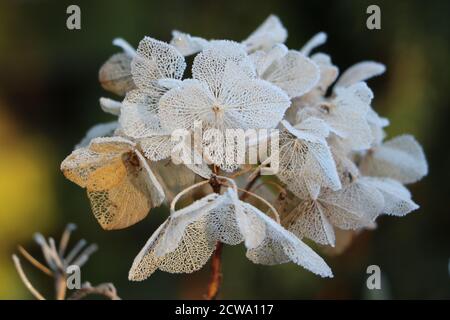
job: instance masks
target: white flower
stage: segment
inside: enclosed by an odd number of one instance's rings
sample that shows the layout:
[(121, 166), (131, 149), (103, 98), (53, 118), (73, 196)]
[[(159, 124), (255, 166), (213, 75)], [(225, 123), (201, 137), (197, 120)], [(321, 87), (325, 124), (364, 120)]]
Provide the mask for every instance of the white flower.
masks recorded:
[(422, 148), (412, 135), (401, 135), (392, 139), (370, 149), (362, 158), (359, 166), (362, 173), (369, 176), (386, 177), (394, 179), (402, 183), (407, 184), (413, 183), (419, 180), (428, 173), (428, 165)]
[(371, 227), (376, 217), (383, 212), (384, 204), (384, 196), (364, 177), (359, 177), (343, 187), (342, 189), (337, 191), (327, 190), (323, 190), (317, 199), (303, 200), (295, 209), (291, 211), (286, 219), (287, 227), (290, 231), (301, 238), (306, 237), (318, 243), (335, 246), (335, 240), (334, 227), (347, 230), (350, 229), (356, 230), (364, 227)]
[[(282, 90), (264, 80), (256, 79), (254, 66), (241, 44), (229, 41), (212, 41), (207, 48), (195, 57), (192, 70), (193, 79), (184, 80), (181, 84), (165, 93), (159, 101), (159, 113), (162, 127), (169, 132), (178, 129), (193, 130), (195, 123), (201, 122), (204, 129), (212, 128), (217, 129), (224, 134), (224, 129), (260, 129), (277, 127), (290, 103), (289, 98)], [(215, 151), (215, 156), (210, 155), (211, 161), (226, 170), (233, 170), (224, 161), (226, 151), (222, 141), (213, 140), (207, 149)]]
[(310, 56), (312, 50), (313, 50), (319, 46), (323, 45), (327, 40), (327, 34), (324, 32), (320, 32), (316, 34), (309, 40), (307, 42), (301, 49), (300, 51), (306, 56)]
[(320, 257), (296, 237), (252, 205), (238, 200), (236, 191), (230, 187), (224, 194), (210, 194), (188, 206), (177, 211), (172, 210), (170, 218), (155, 232), (135, 259), (129, 273), (129, 279), (134, 280), (143, 280), (150, 276), (156, 269), (174, 273), (183, 272), (192, 272), (198, 270), (206, 263), (214, 248), (215, 243), (219, 241), (231, 245), (236, 245), (244, 241), (247, 251), (247, 257), (255, 263), (270, 265), (284, 263), (291, 261), (308, 269), (322, 276), (332, 276), (330, 269)]
[(193, 79), (184, 80), (181, 85), (170, 90), (164, 94), (159, 103), (159, 112), (163, 127), (170, 129), (191, 129), (196, 121), (202, 121), (207, 127), (220, 129), (233, 128), (247, 129), (252, 128), (274, 128), (281, 120), (285, 111), (289, 105), (289, 99), (283, 91), (265, 81), (256, 79), (253, 64), (240, 44), (228, 41), (214, 41), (204, 51), (198, 54), (194, 60), (193, 69)]
[(125, 99), (122, 104), (122, 111), (119, 120), (124, 132), (129, 136), (137, 139), (141, 138), (145, 138), (164, 133), (161, 128), (158, 115), (158, 102), (161, 96), (167, 89), (159, 83), (162, 80), (169, 79), (178, 80), (182, 77), (186, 64), (182, 55), (172, 46), (166, 43), (147, 37), (145, 37), (139, 44), (136, 55), (131, 64), (131, 70), (134, 81), (138, 89), (128, 92)]
[(248, 38), (241, 42), (245, 45), (248, 52), (253, 52), (259, 50), (270, 50), (274, 45), (285, 42), (288, 34), (286, 30), (278, 17), (274, 15), (270, 15)]
[[(284, 43), (287, 37), (287, 31), (282, 24), (279, 18), (274, 15), (270, 15), (249, 37), (241, 42), (244, 46), (245, 50), (250, 53), (260, 50), (267, 51), (271, 49), (275, 44)], [(175, 30), (172, 33), (172, 39), (170, 44), (177, 48), (184, 56), (195, 54), (201, 51), (209, 45), (210, 41), (200, 37), (192, 36), (186, 33)]]
[[(126, 135), (138, 140), (145, 156), (152, 161), (156, 161), (168, 158), (171, 154), (173, 146), (171, 139), (171, 135), (172, 131), (163, 129), (161, 125), (158, 110), (158, 105), (160, 97), (172, 86), (176, 86), (181, 78), (183, 74), (186, 64), (182, 55), (172, 46), (166, 43), (147, 37), (140, 42), (140, 43), (131, 65), (133, 78), (138, 88), (138, 89), (128, 92), (125, 99), (122, 104), (119, 121), (123, 130)], [(189, 167), (197, 173), (203, 176), (210, 176), (209, 170), (204, 163), (203, 165), (193, 165)]]
[(150, 209), (160, 205), (164, 199), (164, 193), (158, 181), (152, 172), (145, 159), (139, 152), (133, 142), (120, 137), (113, 137), (109, 138), (97, 138), (92, 140), (88, 147), (77, 149), (62, 162), (61, 169), (66, 177), (73, 182), (86, 189), (94, 215), (102, 227), (107, 230), (124, 228), (136, 223), (146, 217)]
[(329, 188), (333, 190), (337, 190), (341, 188), (341, 184), (337, 172), (335, 163), (326, 139), (329, 134), (330, 129), (324, 121), (316, 118), (308, 118), (295, 126), (290, 125), (287, 121), (283, 120), (281, 125), (285, 128), (281, 131), (280, 138), (279, 161), (280, 168), (278, 176), (294, 194), (301, 198), (317, 198), (322, 187)]
[(389, 178), (385, 178), (365, 177), (366, 181), (378, 189), (379, 192), (383, 195), (384, 199), (384, 207), (382, 213), (389, 215), (398, 216), (403, 216), (419, 208), (419, 206), (411, 200), (411, 195), (408, 189), (399, 182), (395, 180)]
[(298, 120), (308, 115), (317, 117), (325, 121), (331, 128), (333, 133), (337, 135), (347, 143), (352, 150), (363, 150), (369, 148), (373, 141), (372, 132), (367, 119), (373, 94), (364, 82), (360, 82), (348, 87), (338, 87), (334, 97), (318, 104), (314, 107), (307, 107), (299, 110), (298, 115)]
[(289, 50), (282, 44), (278, 44), (268, 51), (257, 51), (251, 55), (256, 67), (257, 73), (260, 78), (268, 81), (281, 88), (292, 98), (300, 96), (310, 91), (317, 83), (319, 79), (319, 69), (316, 63), (298, 51), (293, 50)]
[(100, 106), (102, 110), (106, 113), (108, 113), (114, 115), (119, 116), (121, 111), (122, 105), (122, 103), (118, 101), (112, 99), (101, 97), (99, 100)]
[(335, 88), (340, 87), (347, 87), (359, 82), (364, 81), (376, 76), (380, 75), (384, 73), (386, 69), (384, 65), (380, 63), (372, 61), (362, 61), (350, 67), (345, 71), (341, 75), (335, 85)]
[(209, 41), (200, 37), (192, 36), (186, 33), (181, 32), (175, 29), (172, 33), (172, 39), (170, 44), (177, 48), (180, 53), (185, 56), (189, 56), (190, 55), (195, 54), (201, 51), (208, 45)]
[(118, 127), (118, 122), (116, 121), (112, 121), (114, 122), (102, 123), (95, 125), (88, 130), (83, 138), (75, 147), (75, 149), (81, 148), (83, 147), (87, 147), (91, 141), (95, 138), (111, 136), (115, 133)]

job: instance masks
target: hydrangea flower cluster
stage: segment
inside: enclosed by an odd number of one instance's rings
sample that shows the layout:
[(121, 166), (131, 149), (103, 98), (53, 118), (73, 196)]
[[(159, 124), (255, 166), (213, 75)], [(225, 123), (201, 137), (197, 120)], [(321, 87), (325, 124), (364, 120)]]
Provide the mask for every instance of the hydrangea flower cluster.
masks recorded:
[[(422, 148), (411, 135), (402, 135), (386, 141), (384, 128), (389, 124), (388, 120), (379, 116), (372, 107), (373, 93), (365, 81), (384, 72), (385, 68), (382, 64), (370, 61), (361, 62), (349, 68), (338, 77), (338, 69), (326, 53), (311, 53), (326, 41), (325, 33), (317, 34), (299, 50), (286, 48), (287, 32), (277, 17), (271, 15), (246, 39), (240, 42), (225, 40), (208, 40), (174, 30), (170, 44), (146, 36), (139, 44), (136, 50), (121, 38), (112, 42), (122, 49), (102, 66), (99, 73), (100, 82), (105, 89), (123, 98), (119, 101), (101, 97), (100, 106), (105, 112), (118, 116), (118, 121), (94, 126), (60, 166), (66, 178), (86, 189), (94, 215), (103, 228), (109, 230), (129, 227), (146, 217), (150, 210), (166, 202), (170, 208), (170, 216), (152, 235), (133, 263), (129, 275), (130, 280), (144, 280), (157, 269), (174, 273), (197, 271), (208, 261), (218, 243), (233, 245), (244, 243), (248, 259), (255, 263), (270, 265), (293, 262), (321, 276), (332, 277), (332, 272), (322, 258), (302, 241), (309, 239), (319, 244), (333, 246), (336, 242), (335, 229), (358, 230), (376, 227), (376, 218), (383, 215), (403, 216), (418, 208), (405, 185), (418, 181), (427, 174), (428, 168)], [(187, 162), (176, 164), (170, 161), (174, 149), (173, 134), (178, 129), (193, 131), (195, 122), (201, 121), (204, 129), (279, 129), (279, 149), (258, 160), (258, 165), (229, 165), (225, 160), (224, 147), (217, 142), (210, 142), (208, 148), (215, 151), (215, 156), (194, 164)], [(279, 160), (279, 172), (255, 186), (261, 170), (275, 160)], [(183, 208), (175, 208), (180, 199), (189, 194), (197, 199)], [(185, 57), (195, 55), (189, 73)], [(258, 142), (267, 143), (272, 137), (267, 136)]]

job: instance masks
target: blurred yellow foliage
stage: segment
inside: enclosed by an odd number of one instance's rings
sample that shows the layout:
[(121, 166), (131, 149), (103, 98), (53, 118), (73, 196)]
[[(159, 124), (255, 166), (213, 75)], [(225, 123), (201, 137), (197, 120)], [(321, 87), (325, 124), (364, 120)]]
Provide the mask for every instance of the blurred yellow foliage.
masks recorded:
[(0, 108), (0, 197), (0, 284), (0, 298), (17, 298), (23, 285), (19, 283), (20, 281), (13, 267), (10, 255), (18, 243), (30, 240), (32, 234), (37, 230), (42, 231), (48, 230), (51, 226), (55, 215), (55, 198), (49, 166), (50, 158), (45, 143), (33, 136), (25, 136), (18, 131), (10, 117), (5, 113), (4, 109)]

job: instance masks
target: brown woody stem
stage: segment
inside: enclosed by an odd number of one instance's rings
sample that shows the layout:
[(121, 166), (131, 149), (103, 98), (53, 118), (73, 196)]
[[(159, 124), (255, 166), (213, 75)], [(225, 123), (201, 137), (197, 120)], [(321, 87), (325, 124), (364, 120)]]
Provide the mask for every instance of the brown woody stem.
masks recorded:
[(211, 262), (211, 275), (210, 280), (208, 286), (206, 297), (207, 300), (215, 300), (219, 292), (222, 280), (221, 263), (221, 254), (223, 245), (220, 241), (216, 243), (216, 248), (213, 255)]
[[(211, 274), (210, 279), (208, 284), (207, 293), (205, 298), (208, 300), (215, 300), (219, 292), (223, 276), (221, 269), (221, 256), (223, 245), (219, 240), (216, 244), (216, 247), (212, 257), (211, 264)], [(213, 189), (214, 193), (220, 193), (221, 184), (214, 175), (210, 180), (210, 184)], [(258, 174), (249, 182), (245, 188), (246, 191), (250, 190), (261, 175)], [(214, 166), (213, 171), (216, 176), (219, 171), (218, 167)], [(242, 201), (248, 194), (244, 192), (241, 196)]]

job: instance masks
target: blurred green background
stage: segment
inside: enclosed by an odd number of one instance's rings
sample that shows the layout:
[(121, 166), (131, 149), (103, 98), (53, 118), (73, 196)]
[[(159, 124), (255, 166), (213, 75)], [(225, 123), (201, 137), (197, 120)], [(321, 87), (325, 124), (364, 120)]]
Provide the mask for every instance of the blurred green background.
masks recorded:
[[(430, 175), (411, 187), (414, 199), (422, 208), (404, 218), (387, 217), (380, 219), (378, 230), (362, 233), (341, 256), (324, 256), (334, 271), (335, 279), (321, 279), (292, 264), (272, 267), (254, 265), (245, 258), (242, 246), (224, 248), (224, 280), (221, 298), (391, 298), (398, 299), (421, 298), (450, 298), (450, 211), (446, 200), (450, 195), (450, 151), (448, 144), (450, 121), (449, 53), (450, 9), (449, 1), (194, 1), (77, 1), (12, 0), (0, 2), (0, 299), (32, 298), (20, 281), (12, 265), (11, 256), (19, 243), (40, 257), (38, 248), (32, 241), (33, 232), (38, 231), (58, 238), (66, 223), (74, 221), (79, 227), (73, 238), (85, 238), (101, 247), (83, 269), (82, 278), (95, 284), (107, 281), (114, 282), (121, 297), (127, 299), (203, 298), (209, 274), (209, 265), (192, 275), (174, 275), (158, 272), (146, 281), (139, 283), (128, 282), (127, 276), (132, 260), (167, 213), (163, 210), (155, 210), (142, 222), (126, 230), (110, 232), (102, 231), (91, 213), (85, 191), (65, 179), (59, 170), (59, 164), (92, 125), (114, 119), (100, 110), (97, 99), (102, 96), (111, 96), (98, 85), (97, 75), (99, 67), (112, 54), (119, 50), (110, 44), (114, 37), (123, 37), (135, 46), (146, 35), (169, 41), (172, 28), (208, 38), (244, 39), (271, 13), (277, 14), (289, 30), (288, 47), (299, 48), (317, 31), (326, 31), (329, 36), (328, 42), (321, 50), (329, 53), (341, 70), (361, 60), (377, 60), (387, 65), (387, 74), (368, 82), (375, 93), (374, 107), (382, 115), (390, 118), (389, 136), (412, 132), (424, 146), (430, 165)], [(383, 289), (375, 292), (366, 290), (366, 267), (372, 264), (380, 265), (382, 271)], [(82, 30), (70, 32), (66, 27), (66, 9), (69, 4), (78, 4), (81, 8)], [(366, 27), (366, 7), (371, 4), (379, 4), (382, 15), (382, 30), (369, 31)], [(52, 282), (27, 265), (25, 269), (34, 284), (49, 297), (52, 293)]]

